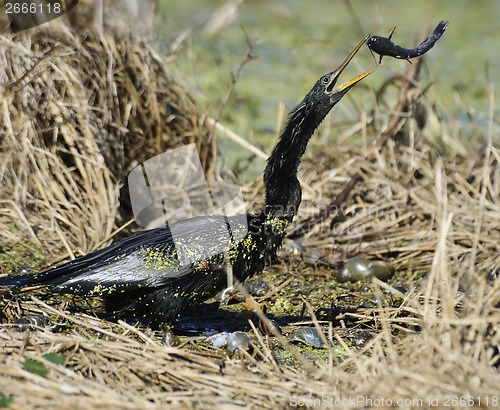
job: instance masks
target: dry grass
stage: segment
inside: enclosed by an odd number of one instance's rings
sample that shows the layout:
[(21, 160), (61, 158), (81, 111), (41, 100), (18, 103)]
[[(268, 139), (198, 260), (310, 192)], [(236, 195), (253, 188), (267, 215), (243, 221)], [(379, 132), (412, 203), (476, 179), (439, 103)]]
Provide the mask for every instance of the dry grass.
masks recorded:
[[(347, 167), (325, 167), (328, 177), (312, 173), (318, 166), (317, 158), (303, 174), (304, 179), (312, 177), (308, 182), (317, 195), (325, 179), (335, 179), (345, 185), (351, 175), (358, 173), (364, 178), (353, 191), (353, 199), (340, 208), (345, 217), (335, 224), (333, 232), (328, 231), (328, 223), (315, 226), (309, 233), (309, 243), (321, 248), (341, 243), (350, 254), (360, 253), (393, 263), (400, 272), (405, 271), (410, 292), (404, 296), (404, 303), (397, 309), (382, 308), (374, 314), (382, 329), (371, 347), (355, 354), (341, 364), (345, 368), (351, 365), (352, 374), (341, 375), (339, 369), (335, 369), (333, 378), (344, 396), (366, 394), (373, 398), (407, 399), (441, 397), (439, 403), (443, 404), (446, 397), (468, 395), (485, 398), (494, 396), (500, 386), (499, 366), (500, 362), (500, 254), (498, 246), (500, 235), (500, 220), (498, 175), (500, 168), (500, 150), (489, 144), (481, 154), (473, 152), (467, 159), (442, 156), (426, 143), (412, 148), (405, 146), (396, 148), (391, 141), (383, 152), (378, 153), (374, 162), (353, 155), (349, 146), (341, 147), (340, 160), (338, 150), (324, 162), (337, 161), (352, 164)], [(422, 329), (415, 334), (408, 327), (406, 308)], [(425, 281), (414, 288), (411, 279), (425, 273)], [(394, 341), (394, 334), (403, 329), (408, 335), (401, 340)], [(324, 207), (334, 195), (325, 193), (323, 187)], [(397, 290), (379, 283), (384, 288), (398, 295)], [(367, 349), (372, 357), (361, 356)], [(337, 380), (352, 380), (352, 385)]]
[[(397, 145), (392, 138), (381, 148), (356, 149), (341, 136), (335, 149), (309, 153), (301, 170), (304, 196), (300, 219), (316, 214), (318, 206), (325, 207), (354, 174), (362, 177), (340, 209), (332, 231), (329, 227), (331, 218), (319, 222), (301, 239), (306, 246), (325, 247), (341, 244), (349, 254), (361, 252), (373, 259), (391, 260), (408, 289), (399, 308), (379, 306), (369, 312), (377, 330), (372, 340), (360, 350), (347, 346), (339, 329), (333, 329), (334, 346), (327, 361), (318, 359), (302, 370), (292, 370), (278, 363), (264, 337), (257, 344), (254, 356), (220, 358), (220, 352), (196, 346), (191, 349), (167, 347), (159, 343), (158, 336), (123, 323), (113, 324), (82, 314), (70, 315), (35, 299), (27, 302), (13, 298), (8, 315), (41, 314), (72, 324), (71, 331), (63, 334), (43, 330), (19, 333), (6, 324), (0, 328), (0, 388), (2, 395), (13, 397), (11, 408), (156, 408), (174, 404), (182, 408), (286, 407), (293, 400), (323, 399), (344, 400), (342, 407), (382, 407), (380, 402), (348, 401), (358, 398), (401, 400), (399, 408), (430, 407), (429, 400), (438, 398), (441, 407), (447, 398), (456, 409), (472, 403), (451, 401), (452, 397), (473, 397), (475, 407), (495, 408), (500, 390), (500, 247), (500, 150), (492, 143), (493, 115), (484, 148), (478, 149), (459, 139), (447, 125), (420, 130), (413, 119), (398, 123), (398, 131), (408, 137), (410, 143)], [(119, 182), (130, 168), (134, 142), (154, 141), (137, 161), (169, 146), (163, 139), (170, 135), (176, 145), (194, 139), (200, 116), (193, 101), (165, 73), (146, 44), (108, 28), (98, 36), (75, 37), (66, 25), (55, 25), (75, 47), (55, 42), (43, 30), (35, 40), (23, 34), (16, 39), (0, 36), (1, 46), (6, 49), (0, 79), (2, 95), (0, 177), (2, 186), (0, 228), (3, 242), (25, 239), (49, 249), (64, 243), (68, 250), (92, 248), (113, 230), (117, 213)], [(26, 358), (41, 361), (49, 371), (44, 378), (22, 367)], [(440, 154), (429, 140), (445, 135), (450, 154)], [(122, 69), (134, 59), (140, 62), (132, 66), (138, 80), (132, 84)], [(64, 355), (64, 364), (54, 364), (42, 358), (48, 351)], [(366, 123), (376, 124), (373, 119), (355, 126), (369, 138), (375, 135)], [(391, 286), (377, 281), (375, 291), (399, 292)], [(434, 112), (428, 112), (428, 124), (436, 123)], [(426, 279), (414, 286), (412, 281), (424, 274)], [(23, 82), (17, 73), (31, 72)], [(458, 155), (464, 147), (467, 156)]]
[(120, 188), (131, 169), (146, 159), (173, 147), (195, 142), (200, 150), (208, 130), (202, 124), (201, 115), (192, 97), (165, 70), (160, 59), (144, 40), (107, 9), (104, 13), (110, 17), (102, 22), (95, 2), (80, 2), (78, 13), (32, 30), (14, 35), (0, 34), (0, 46), (3, 50), (0, 67), (0, 165), (0, 182), (2, 189), (0, 200), (0, 240), (11, 243), (23, 238), (39, 246), (50, 244), (58, 250), (63, 244), (70, 256), (77, 249), (86, 252), (93, 249), (110, 235), (116, 224)]

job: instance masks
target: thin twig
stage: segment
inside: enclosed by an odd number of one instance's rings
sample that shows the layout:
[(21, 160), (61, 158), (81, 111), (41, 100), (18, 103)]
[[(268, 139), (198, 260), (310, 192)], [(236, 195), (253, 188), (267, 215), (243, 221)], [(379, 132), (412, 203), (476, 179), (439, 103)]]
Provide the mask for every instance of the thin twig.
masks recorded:
[(261, 303), (266, 300), (271, 298), (281, 290), (287, 286), (294, 280), (297, 279), (294, 277), (290, 277), (281, 284), (271, 290), (265, 295), (255, 300), (259, 303)]
[(212, 126), (208, 135), (206, 146), (202, 156), (202, 167), (206, 173), (207, 171), (207, 161), (208, 153), (213, 139), (215, 135), (216, 125), (219, 121), (226, 106), (239, 79), (242, 70), (245, 65), (251, 60), (255, 58), (251, 53), (255, 47), (258, 43), (258, 37), (251, 41), (250, 39), (245, 31), (243, 30), (245, 34), (248, 46), (247, 50), (240, 63), (235, 73), (233, 72), (232, 81), (222, 101), (217, 114), (214, 119), (214, 122)]
[(235, 133), (212, 118), (207, 117), (205, 121), (207, 122), (209, 126), (214, 127), (222, 132), (229, 138), (233, 141), (237, 143), (241, 146), (254, 154), (261, 158), (266, 159), (269, 157), (265, 153)]

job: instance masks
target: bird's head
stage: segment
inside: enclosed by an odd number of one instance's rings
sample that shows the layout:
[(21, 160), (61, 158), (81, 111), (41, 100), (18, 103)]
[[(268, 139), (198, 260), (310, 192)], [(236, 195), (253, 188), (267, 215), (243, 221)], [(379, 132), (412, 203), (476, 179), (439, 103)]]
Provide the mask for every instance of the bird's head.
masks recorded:
[(308, 94), (304, 102), (310, 101), (316, 111), (320, 114), (326, 115), (333, 107), (353, 86), (378, 69), (382, 65), (379, 65), (372, 69), (340, 85), (336, 86), (338, 79), (343, 71), (369, 37), (369, 35), (363, 39), (347, 57), (341, 65), (335, 70), (320, 77)]
[(291, 111), (288, 121), (283, 130), (279, 140), (272, 152), (264, 172), (264, 180), (266, 188), (266, 203), (276, 211), (278, 205), (287, 211), (282, 213), (289, 216), (289, 220), (293, 219), (301, 199), (301, 187), (296, 175), (300, 160), (314, 131), (332, 108), (354, 85), (378, 69), (380, 65), (338, 86), (335, 85), (341, 74), (348, 64), (367, 40), (367, 35), (356, 47), (336, 70), (324, 75), (320, 78), (302, 101)]

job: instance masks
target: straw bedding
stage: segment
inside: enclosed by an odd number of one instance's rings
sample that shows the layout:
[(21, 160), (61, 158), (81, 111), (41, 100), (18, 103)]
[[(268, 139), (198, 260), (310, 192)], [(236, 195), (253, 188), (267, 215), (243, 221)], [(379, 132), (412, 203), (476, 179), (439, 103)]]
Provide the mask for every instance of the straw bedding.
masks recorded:
[[(377, 125), (391, 136), (382, 143), (358, 149), (347, 141), (352, 129), (340, 134), (335, 148), (308, 153), (300, 172), (304, 198), (297, 225), (306, 224), (300, 239), (306, 247), (342, 246), (349, 255), (358, 253), (392, 263), (409, 291), (403, 295), (390, 284), (373, 283), (377, 300), (380, 291), (402, 296), (402, 304), (389, 308), (379, 305), (367, 314), (374, 323), (373, 338), (362, 348), (354, 349), (343, 341), (341, 329), (334, 329), (328, 360), (301, 358), (305, 364), (299, 371), (280, 364), (263, 336), (256, 343), (254, 354), (227, 355), (193, 341), (181, 348), (162, 345), (158, 334), (122, 322), (112, 323), (81, 313), (69, 315), (63, 303), (52, 306), (35, 298), (5, 297), (1, 308), (8, 319), (28, 314), (45, 314), (71, 325), (69, 332), (53, 333), (48, 329), (18, 333), (7, 323), (0, 328), (0, 399), (11, 401), (11, 408), (158, 408), (171, 403), (183, 408), (283, 407), (320, 400), (343, 400), (343, 407), (380, 407), (380, 400), (401, 400), (400, 408), (427, 406), (432, 398), (459, 407), (497, 407), (500, 388), (500, 250), (500, 152), (493, 142), (493, 114), (483, 147), (477, 148), (458, 138), (446, 124), (421, 130), (411, 114), (417, 100), (428, 110), (428, 124), (439, 122), (429, 103), (412, 80), (413, 100), (403, 102), (409, 114), (395, 121), (370, 114), (352, 128), (375, 141)], [(137, 163), (169, 147), (194, 142), (201, 148), (206, 134), (196, 102), (170, 77), (147, 44), (115, 26), (73, 28), (70, 18), (30, 34), (0, 37), (0, 47), (5, 50), (0, 67), (1, 100), (0, 141), (0, 235), (4, 244), (24, 240), (46, 249), (91, 250), (112, 232), (117, 224), (120, 186), (126, 173)], [(315, 218), (356, 174), (359, 178), (345, 199), (329, 217)], [(41, 362), (47, 371), (44, 377), (24, 368), (27, 358)], [(64, 363), (55, 364), (43, 358), (47, 352), (62, 355)], [(431, 137), (444, 143), (448, 153), (439, 152)], [(405, 136), (407, 143), (397, 143), (396, 134)]]
[(0, 148), (0, 183), (2, 187), (0, 221), (0, 239), (9, 242), (25, 239), (37, 245), (50, 244), (56, 248), (79, 249), (84, 252), (92, 249), (111, 233), (116, 223), (121, 185), (131, 169), (148, 158), (174, 147), (194, 142), (200, 150), (207, 133), (200, 111), (192, 97), (164, 68), (160, 59), (141, 36), (134, 35), (123, 22), (112, 15), (100, 25), (92, 2), (81, 2), (77, 8), (78, 14), (70, 14), (68, 18), (57, 19), (36, 29), (12, 35), (6, 34), (0, 36), (2, 50), (0, 74), (1, 93)]

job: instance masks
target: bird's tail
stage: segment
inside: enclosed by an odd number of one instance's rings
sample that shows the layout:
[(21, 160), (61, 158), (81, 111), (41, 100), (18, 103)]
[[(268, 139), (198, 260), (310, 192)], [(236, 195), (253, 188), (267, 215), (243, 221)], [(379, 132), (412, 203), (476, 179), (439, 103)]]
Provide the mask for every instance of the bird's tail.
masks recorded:
[(24, 283), (31, 274), (24, 274), (22, 275), (13, 275), (2, 277), (0, 277), (0, 288), (2, 287), (6, 287), (12, 289), (10, 290), (15, 290), (25, 286)]
[(0, 287), (6, 287), (13, 291), (22, 289), (27, 286), (40, 284), (41, 286), (44, 282), (38, 273), (30, 273), (32, 274), (13, 275), (2, 277), (0, 277)]
[[(57, 286), (76, 276), (86, 270), (90, 270), (94, 264), (98, 264), (107, 258), (109, 253), (113, 252), (115, 245), (111, 246), (77, 258), (52, 268), (37, 273), (33, 273), (0, 277), (0, 287), (8, 287), (13, 291), (19, 290), (28, 286), (44, 285), (55, 290)], [(134, 238), (133, 234), (130, 238)]]
[(63, 264), (40, 272), (6, 276), (0, 278), (0, 287), (9, 287), (13, 292), (29, 286), (45, 285), (49, 288), (54, 288), (64, 282), (79, 274), (82, 269), (88, 261), (97, 257), (94, 255), (90, 254)]

